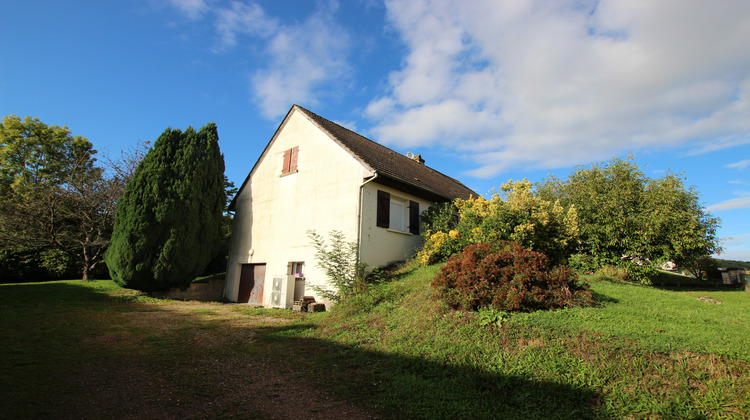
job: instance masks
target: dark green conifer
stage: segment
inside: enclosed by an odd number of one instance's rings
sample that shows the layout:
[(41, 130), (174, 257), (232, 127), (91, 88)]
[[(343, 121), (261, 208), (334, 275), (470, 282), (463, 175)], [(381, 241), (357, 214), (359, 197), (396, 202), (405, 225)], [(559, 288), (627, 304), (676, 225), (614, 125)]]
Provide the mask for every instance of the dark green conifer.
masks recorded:
[(213, 122), (196, 131), (190, 126), (184, 131), (168, 128), (156, 141), (137, 169), (118, 205), (111, 245), (104, 257), (112, 277), (120, 286), (146, 291), (165, 290), (175, 286), (185, 286), (201, 273), (219, 249), (222, 237), (221, 224), (224, 201), (224, 161), (219, 149), (217, 129)]

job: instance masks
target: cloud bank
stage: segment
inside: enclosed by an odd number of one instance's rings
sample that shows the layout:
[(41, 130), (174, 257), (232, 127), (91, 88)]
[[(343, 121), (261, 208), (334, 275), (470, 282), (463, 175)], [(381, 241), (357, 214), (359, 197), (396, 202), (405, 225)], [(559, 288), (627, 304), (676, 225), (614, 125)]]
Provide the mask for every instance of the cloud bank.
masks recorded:
[(385, 143), (409, 146), (439, 146), (459, 152), (477, 163), (470, 175), (487, 178), (513, 168), (556, 168), (606, 158), (617, 152), (682, 146), (699, 153), (750, 142), (750, 3), (743, 0), (715, 2), (696, 0), (635, 1), (631, 0), (572, 1), (533, 1), (391, 0), (387, 2), (389, 23), (400, 35), (408, 50), (402, 67), (388, 76), (388, 90), (370, 102), (365, 113), (375, 122), (374, 137)]

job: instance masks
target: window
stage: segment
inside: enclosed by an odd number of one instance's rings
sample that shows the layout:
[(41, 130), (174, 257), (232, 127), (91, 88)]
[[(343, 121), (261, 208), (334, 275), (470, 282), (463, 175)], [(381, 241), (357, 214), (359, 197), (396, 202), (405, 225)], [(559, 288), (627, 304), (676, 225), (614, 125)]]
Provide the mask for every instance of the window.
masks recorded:
[(419, 202), (409, 200), (409, 201), (393, 197), (392, 198), (389, 192), (378, 190), (377, 199), (377, 215), (376, 226), (415, 234), (419, 234)]
[(405, 231), (405, 217), (404, 213), (406, 207), (404, 202), (400, 200), (391, 198), (390, 203), (390, 219), (389, 228), (401, 231)]
[(305, 294), (305, 287), (304, 266), (304, 262), (296, 261), (298, 262), (289, 262), (287, 268), (287, 274), (294, 276), (295, 280), (294, 285), (294, 294), (293, 301), (299, 301)]
[(293, 148), (289, 149), (284, 152), (282, 172), (282, 175), (288, 174), (292, 173), (297, 172), (298, 150), (298, 146)]
[(289, 263), (288, 264), (288, 273), (286, 274), (293, 275), (297, 278), (304, 278), (304, 262), (291, 262)]

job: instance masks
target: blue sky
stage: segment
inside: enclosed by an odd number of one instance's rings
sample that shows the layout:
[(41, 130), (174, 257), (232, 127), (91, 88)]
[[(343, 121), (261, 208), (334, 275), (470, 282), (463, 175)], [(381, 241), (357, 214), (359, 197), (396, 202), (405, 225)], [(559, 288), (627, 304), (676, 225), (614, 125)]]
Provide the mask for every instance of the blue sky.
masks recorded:
[(296, 103), (399, 151), (421, 154), (432, 167), (458, 179), (482, 194), (510, 179), (538, 181), (550, 173), (564, 178), (575, 167), (633, 154), (648, 176), (657, 177), (669, 170), (683, 172), (688, 184), (696, 187), (706, 208), (722, 220), (723, 257), (750, 261), (750, 2), (689, 0), (457, 1), (248, 1), (190, 0), (52, 1), (5, 1), (0, 16), (0, 115), (36, 116), (48, 124), (67, 125), (75, 135), (86, 136), (99, 151), (115, 155), (139, 142), (154, 141), (165, 128), (199, 127), (212, 120), (217, 123), (229, 179), (240, 185), (289, 108)]

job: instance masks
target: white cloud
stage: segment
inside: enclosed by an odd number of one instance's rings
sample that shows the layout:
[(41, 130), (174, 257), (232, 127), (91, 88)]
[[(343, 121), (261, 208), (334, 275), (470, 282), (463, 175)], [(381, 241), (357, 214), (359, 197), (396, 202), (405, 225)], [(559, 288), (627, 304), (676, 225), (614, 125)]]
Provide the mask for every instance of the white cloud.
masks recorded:
[(196, 19), (200, 17), (207, 11), (209, 7), (205, 0), (169, 0), (169, 3), (173, 6), (177, 8), (191, 19)]
[(471, 154), (479, 167), (470, 173), (484, 178), (514, 167), (554, 168), (605, 158), (618, 151), (680, 146), (703, 152), (718, 144), (728, 147), (750, 141), (750, 52), (750, 3), (741, 0), (720, 2), (672, 0), (655, 2), (626, 0), (578, 1), (531, 1), (387, 0), (388, 18), (409, 49), (402, 68), (389, 76), (389, 91), (370, 102), (365, 113), (378, 124), (373, 130), (375, 137), (388, 144), (439, 145)]
[(741, 197), (727, 200), (710, 206), (706, 209), (710, 212), (724, 210), (740, 209), (745, 208), (750, 208), (750, 196), (744, 196), (746, 197)]
[(740, 261), (750, 261), (750, 249), (728, 249), (723, 251), (718, 257), (722, 259)]
[(722, 239), (722, 246), (724, 249), (719, 256), (719, 258), (731, 260), (750, 261), (750, 234), (742, 234), (731, 237)]
[(213, 52), (220, 54), (242, 46), (242, 42), (248, 39), (260, 53), (263, 59), (254, 61), (265, 63), (249, 78), (251, 92), (265, 118), (276, 119), (282, 115), (295, 103), (302, 105), (315, 105), (321, 97), (339, 92), (347, 80), (350, 67), (347, 61), (350, 49), (350, 37), (346, 29), (333, 20), (339, 5), (334, 2), (320, 3), (318, 9), (301, 22), (288, 24), (268, 15), (260, 5), (252, 1), (233, 1), (225, 6), (209, 7), (204, 0), (172, 0), (172, 4), (183, 12), (195, 18), (204, 16), (212, 20), (218, 36)]
[(284, 114), (292, 104), (309, 105), (317, 104), (320, 97), (330, 95), (343, 89), (350, 67), (346, 60), (350, 45), (349, 38), (346, 31), (335, 22), (328, 11), (319, 11), (312, 15), (300, 25), (283, 27), (270, 38), (266, 51), (268, 58), (268, 66), (256, 72), (252, 79), (252, 87), (263, 113), (267, 118), (274, 119)]
[(278, 30), (278, 23), (273, 19), (267, 16), (262, 8), (258, 4), (235, 1), (230, 4), (230, 8), (219, 8), (215, 10), (216, 19), (215, 26), (221, 41), (213, 50), (218, 53), (223, 52), (229, 48), (236, 46), (237, 42), (237, 37), (242, 34), (264, 38), (271, 36)]
[(723, 245), (728, 246), (734, 247), (741, 246), (750, 246), (750, 234), (743, 234), (737, 235), (732, 237), (724, 238), (722, 240)]
[(726, 165), (729, 168), (744, 169), (750, 166), (750, 160), (744, 160), (742, 161), (741, 161)]
[(357, 131), (357, 126), (356, 121), (350, 120), (333, 120), (336, 124), (340, 125), (352, 131)]

